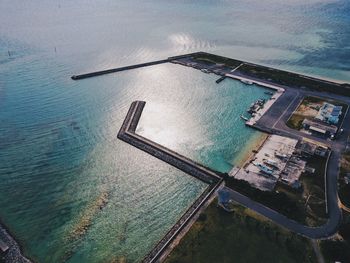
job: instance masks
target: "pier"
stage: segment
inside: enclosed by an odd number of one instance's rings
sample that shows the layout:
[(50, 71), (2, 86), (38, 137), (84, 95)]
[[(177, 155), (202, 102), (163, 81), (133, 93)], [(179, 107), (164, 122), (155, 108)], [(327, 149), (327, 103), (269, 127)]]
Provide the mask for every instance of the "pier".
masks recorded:
[(224, 76), (220, 77), (220, 78), (216, 80), (217, 85), (218, 84), (223, 81), (226, 77), (227, 76)]

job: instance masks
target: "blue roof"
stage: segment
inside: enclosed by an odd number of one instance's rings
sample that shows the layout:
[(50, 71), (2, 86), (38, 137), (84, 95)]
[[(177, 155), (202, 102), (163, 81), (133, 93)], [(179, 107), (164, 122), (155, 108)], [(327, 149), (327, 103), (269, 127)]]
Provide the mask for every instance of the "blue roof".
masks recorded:
[(334, 107), (334, 108), (331, 113), (332, 116), (338, 116), (342, 113), (341, 112), (342, 107), (338, 106)]

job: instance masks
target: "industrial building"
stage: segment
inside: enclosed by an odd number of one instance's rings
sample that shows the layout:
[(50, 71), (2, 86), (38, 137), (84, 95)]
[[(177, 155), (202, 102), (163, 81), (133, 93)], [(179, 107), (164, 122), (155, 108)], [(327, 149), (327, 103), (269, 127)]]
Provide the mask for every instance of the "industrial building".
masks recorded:
[(338, 128), (337, 126), (326, 123), (315, 118), (314, 120), (306, 119), (303, 120), (302, 125), (304, 129), (313, 131), (319, 133), (328, 137), (333, 137), (336, 135)]
[(299, 181), (299, 178), (305, 169), (306, 161), (302, 160), (294, 154), (299, 140), (277, 135), (270, 135), (261, 147), (256, 153), (241, 169), (233, 168), (229, 175), (233, 176), (237, 179), (248, 181), (253, 186), (261, 190), (268, 191), (272, 191), (279, 180), (283, 183), (295, 188), (299, 188), (301, 185)]
[(337, 125), (339, 121), (340, 117), (342, 113), (342, 106), (337, 106), (326, 102), (325, 101), (319, 110), (315, 118), (316, 119), (329, 124), (333, 125)]
[(320, 144), (313, 141), (307, 139), (303, 139), (303, 140), (299, 142), (296, 148), (296, 150), (295, 152), (301, 156), (305, 157), (309, 157), (314, 156), (314, 155), (323, 157), (327, 156), (329, 150), (328, 147), (321, 145)]

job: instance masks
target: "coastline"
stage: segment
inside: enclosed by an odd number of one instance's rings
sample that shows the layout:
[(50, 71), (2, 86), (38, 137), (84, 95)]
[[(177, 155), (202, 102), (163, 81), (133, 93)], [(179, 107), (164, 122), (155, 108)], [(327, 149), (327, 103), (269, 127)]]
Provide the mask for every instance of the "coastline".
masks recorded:
[(10, 233), (10, 232), (0, 220), (0, 240), (1, 240), (6, 243), (6, 244), (9, 248), (8, 249), (3, 257), (5, 263), (34, 263), (23, 255), (22, 252), (21, 246), (19, 244)]
[(257, 135), (253, 135), (254, 137), (249, 140), (244, 147), (237, 156), (233, 159), (234, 167), (237, 167), (242, 168), (247, 161), (248, 160), (250, 159), (252, 154), (253, 154), (253, 151), (258, 149), (261, 146), (268, 136), (269, 135), (261, 132), (260, 131)]

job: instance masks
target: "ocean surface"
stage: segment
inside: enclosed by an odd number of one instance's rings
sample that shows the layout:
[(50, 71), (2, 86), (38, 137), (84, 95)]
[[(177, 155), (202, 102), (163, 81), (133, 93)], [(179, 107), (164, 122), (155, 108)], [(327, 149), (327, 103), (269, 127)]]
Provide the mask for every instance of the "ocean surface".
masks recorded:
[[(39, 1), (1, 0), (0, 5), (0, 218), (19, 242), (27, 256), (38, 262), (117, 262), (121, 260), (137, 263), (170, 228), (206, 187), (203, 183), (117, 139), (116, 135), (133, 99), (147, 101), (138, 129), (139, 133), (210, 167), (223, 172), (231, 169), (242, 151), (259, 137), (259, 133), (245, 127), (239, 117), (254, 100), (267, 96), (262, 88), (230, 80), (215, 84), (216, 76), (177, 65), (165, 64), (78, 81), (71, 80), (70, 75), (164, 58), (174, 55), (198, 51), (204, 51), (340, 81), (350, 81), (350, 2), (346, 0), (312, 0), (308, 1), (246, 0), (163, 0)], [(104, 208), (99, 207), (108, 200)]]

